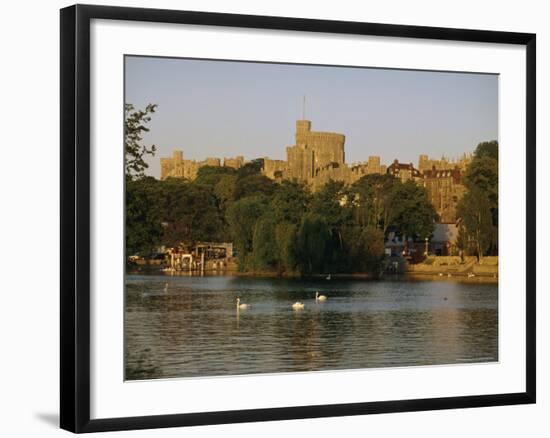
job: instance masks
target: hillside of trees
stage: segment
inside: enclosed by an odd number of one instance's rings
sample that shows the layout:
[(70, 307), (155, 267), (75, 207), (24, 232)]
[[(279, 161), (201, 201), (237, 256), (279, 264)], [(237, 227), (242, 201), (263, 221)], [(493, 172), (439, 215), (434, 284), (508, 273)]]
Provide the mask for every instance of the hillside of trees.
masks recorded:
[[(236, 250), (239, 268), (242, 272), (265, 272), (306, 275), (328, 272), (380, 274), (383, 268), (385, 239), (391, 231), (397, 236), (421, 240), (431, 237), (437, 217), (424, 188), (411, 181), (404, 183), (390, 175), (366, 175), (350, 186), (332, 180), (314, 194), (306, 186), (289, 180), (277, 183), (261, 174), (263, 160), (253, 160), (238, 170), (226, 167), (201, 167), (194, 181), (172, 178), (162, 181), (145, 176), (146, 163), (143, 156), (155, 153), (155, 147), (142, 147), (142, 136), (156, 106), (150, 105), (142, 112), (129, 105), (126, 116), (126, 249), (128, 255), (149, 255), (159, 246), (176, 247), (182, 243), (189, 244), (199, 241), (232, 241)], [(469, 253), (481, 255), (497, 251), (498, 203), (498, 142), (478, 144), (474, 159), (464, 177), (467, 193), (457, 206), (460, 219), (459, 246)]]
[(412, 182), (403, 183), (389, 175), (367, 175), (351, 186), (332, 181), (314, 194), (304, 185), (289, 181), (278, 184), (261, 174), (261, 161), (255, 161), (238, 170), (222, 167), (202, 167), (195, 181), (171, 178), (161, 181), (147, 176), (127, 180), (126, 196), (127, 254), (148, 254), (158, 245), (176, 246), (182, 242), (189, 243), (197, 241), (233, 241), (237, 253), (239, 266), (242, 271), (270, 271), (281, 273), (311, 274), (325, 272), (366, 272), (377, 275), (382, 268), (384, 253), (384, 238), (391, 230), (400, 236), (423, 239), (433, 232), (435, 212), (428, 200), (424, 189)]

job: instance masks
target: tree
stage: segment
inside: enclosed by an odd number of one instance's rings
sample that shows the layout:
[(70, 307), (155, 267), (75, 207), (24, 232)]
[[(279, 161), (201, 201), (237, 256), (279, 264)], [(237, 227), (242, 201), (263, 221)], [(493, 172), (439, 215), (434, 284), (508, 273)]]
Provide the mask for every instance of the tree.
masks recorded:
[(463, 180), (468, 192), (474, 192), (479, 191), (485, 195), (488, 201), (491, 214), (491, 220), (493, 228), (490, 233), (492, 236), (491, 240), (492, 252), (495, 253), (498, 251), (498, 142), (494, 141), (490, 142), (485, 142), (481, 143), (477, 146), (474, 158), (466, 170)]
[(240, 179), (241, 178), (252, 175), (256, 174), (260, 174), (264, 166), (264, 158), (259, 158), (250, 161), (245, 164), (240, 168), (236, 171)]
[(216, 186), (219, 181), (224, 177), (229, 176), (234, 176), (236, 179), (236, 173), (235, 169), (229, 167), (221, 166), (210, 166), (201, 166), (198, 170), (196, 179), (193, 181), (197, 184), (206, 185), (213, 187)]
[(479, 158), (476, 157), (470, 164), (467, 169), (464, 176), (464, 183), (467, 188), (470, 189), (478, 188), (486, 193), (493, 207), (498, 207), (498, 161), (485, 154)]
[(310, 201), (310, 196), (309, 192), (305, 186), (301, 184), (284, 180), (277, 188), (271, 200), (269, 208), (271, 213), (278, 222), (288, 222), (294, 224), (300, 224), (303, 215), (307, 212)]
[(385, 255), (384, 238), (383, 232), (378, 228), (370, 226), (362, 230), (358, 239), (354, 243), (354, 254), (357, 267), (359, 271), (371, 273), (375, 276), (379, 276), (382, 270), (384, 255)]
[(493, 141), (483, 142), (478, 144), (474, 153), (474, 157), (478, 159), (484, 157), (488, 157), (498, 161), (498, 141), (494, 140)]
[(148, 104), (144, 110), (136, 110), (133, 105), (126, 103), (125, 107), (125, 173), (127, 179), (139, 178), (144, 176), (144, 171), (149, 167), (145, 159), (146, 155), (154, 155), (156, 151), (155, 145), (147, 146), (142, 144), (143, 134), (150, 131), (145, 125), (151, 120), (150, 114), (154, 113), (157, 107), (157, 104)]
[(126, 251), (127, 255), (132, 255), (136, 254), (149, 255), (160, 242), (162, 234), (161, 217), (161, 210), (159, 204), (159, 182), (150, 176), (139, 180), (128, 180), (126, 184)]
[(292, 223), (284, 222), (278, 222), (275, 227), (275, 238), (278, 249), (279, 272), (294, 272), (296, 268), (297, 262), (297, 225)]
[(388, 228), (394, 205), (393, 199), (395, 187), (401, 183), (398, 179), (388, 174), (381, 175), (375, 174), (371, 174), (362, 177), (352, 185), (351, 189), (354, 194), (355, 215), (357, 223), (362, 227), (369, 226), (377, 227), (381, 229), (385, 235)]
[(214, 193), (218, 201), (218, 205), (223, 216), (225, 212), (234, 200), (234, 195), (237, 178), (236, 174), (225, 174), (220, 177), (217, 183), (214, 188)]
[(275, 268), (279, 263), (279, 255), (277, 242), (275, 232), (276, 223), (273, 217), (269, 214), (265, 214), (255, 224), (253, 236), (253, 247), (252, 256), (250, 262), (253, 267), (260, 270)]
[(320, 216), (312, 213), (308, 213), (302, 218), (302, 222), (297, 234), (297, 255), (298, 267), (303, 274), (310, 274), (323, 272), (326, 251), (330, 238), (330, 230), (324, 219)]
[(187, 181), (175, 178), (170, 178), (161, 182), (162, 209), (165, 226), (163, 241), (170, 246), (177, 246), (183, 242), (188, 243), (203, 241), (222, 240), (225, 236), (225, 224), (220, 215), (215, 197), (212, 190), (208, 187), (197, 185)]
[(481, 258), (491, 246), (493, 239), (493, 230), (491, 208), (491, 204), (486, 193), (479, 188), (473, 187), (467, 192), (459, 202), (457, 206), (457, 212), (461, 220), (461, 234), (459, 237), (458, 242), (462, 249), (469, 250), (472, 246), (478, 258)]
[(247, 197), (261, 194), (270, 197), (275, 192), (276, 186), (273, 180), (264, 175), (258, 174), (251, 174), (243, 177), (239, 177), (235, 184), (234, 197), (235, 200)]
[(412, 181), (408, 181), (396, 185), (393, 191), (392, 201), (393, 205), (391, 218), (390, 221), (391, 227), (397, 235), (403, 238), (423, 239), (432, 235), (435, 227), (434, 223), (437, 218), (437, 214), (433, 206), (429, 201), (427, 195), (426, 190)]
[(352, 218), (352, 203), (350, 198), (350, 194), (344, 182), (330, 180), (314, 194), (312, 198), (310, 211), (314, 214), (316, 214), (323, 218), (329, 227), (333, 229), (337, 229), (349, 222)]
[(226, 219), (230, 227), (230, 232), (236, 248), (238, 256), (239, 266), (242, 270), (246, 269), (248, 258), (253, 249), (254, 232), (257, 220), (265, 213), (268, 202), (267, 198), (261, 195), (257, 195), (240, 199), (232, 204), (227, 210), (226, 215)]

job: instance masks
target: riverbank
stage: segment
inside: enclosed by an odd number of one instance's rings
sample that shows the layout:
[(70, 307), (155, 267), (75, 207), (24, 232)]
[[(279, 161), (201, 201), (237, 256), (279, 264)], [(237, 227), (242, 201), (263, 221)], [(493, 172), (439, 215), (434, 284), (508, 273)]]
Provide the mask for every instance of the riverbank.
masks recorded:
[(232, 275), (242, 277), (267, 278), (283, 278), (300, 279), (327, 280), (361, 279), (367, 280), (377, 279), (372, 274), (364, 273), (346, 273), (326, 274), (328, 273), (305, 275), (299, 273), (287, 272), (280, 273), (269, 271), (253, 271), (241, 272), (237, 271), (230, 274)]
[(416, 264), (408, 264), (405, 268), (405, 273), (407, 276), (421, 278), (435, 278), (440, 279), (444, 278), (474, 281), (498, 282), (498, 256), (488, 257), (484, 257), (478, 261), (476, 257), (440, 256), (441, 257), (433, 256), (427, 258), (424, 262)]
[(295, 272), (259, 271), (238, 271), (236, 263), (226, 266), (222, 269), (209, 266), (204, 270), (184, 270), (178, 271), (168, 270), (162, 265), (157, 264), (127, 265), (127, 274), (157, 274), (171, 276), (230, 276), (248, 278), (286, 278), (291, 279), (298, 278), (320, 280), (347, 280), (363, 280), (392, 279), (398, 277), (413, 280), (449, 280), (475, 282), (485, 282), (498, 283), (498, 257), (484, 257), (479, 263), (475, 257), (467, 257), (463, 258), (450, 256), (431, 256), (421, 263), (415, 264), (404, 263), (401, 269), (395, 274), (386, 274), (380, 277), (367, 273), (328, 273), (305, 275)]

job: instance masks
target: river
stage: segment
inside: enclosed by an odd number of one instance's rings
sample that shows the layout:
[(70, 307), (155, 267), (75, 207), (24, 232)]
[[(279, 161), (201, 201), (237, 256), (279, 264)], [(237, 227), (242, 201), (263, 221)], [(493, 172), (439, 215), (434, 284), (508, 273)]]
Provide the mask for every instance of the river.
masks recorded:
[[(464, 282), (444, 280), (413, 281), (409, 280), (370, 281), (351, 279), (314, 280), (225, 276), (191, 276), (127, 275), (125, 305), (125, 379), (130, 380), (163, 378), (229, 375), (445, 364), (488, 362), (498, 361), (498, 285), (479, 282)], [(238, 311), (236, 305), (237, 296), (251, 308)], [(315, 302), (316, 290), (329, 298), (324, 302)], [(296, 300), (304, 303), (303, 310), (293, 310), (291, 306)]]

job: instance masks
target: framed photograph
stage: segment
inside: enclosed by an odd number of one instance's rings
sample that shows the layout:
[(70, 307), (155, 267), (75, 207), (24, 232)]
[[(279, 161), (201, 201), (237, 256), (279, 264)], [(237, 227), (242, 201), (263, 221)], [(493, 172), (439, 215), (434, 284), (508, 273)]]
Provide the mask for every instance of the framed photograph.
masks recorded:
[(61, 10), (61, 427), (74, 433), (535, 403), (535, 34), (165, 10), (76, 5)]

